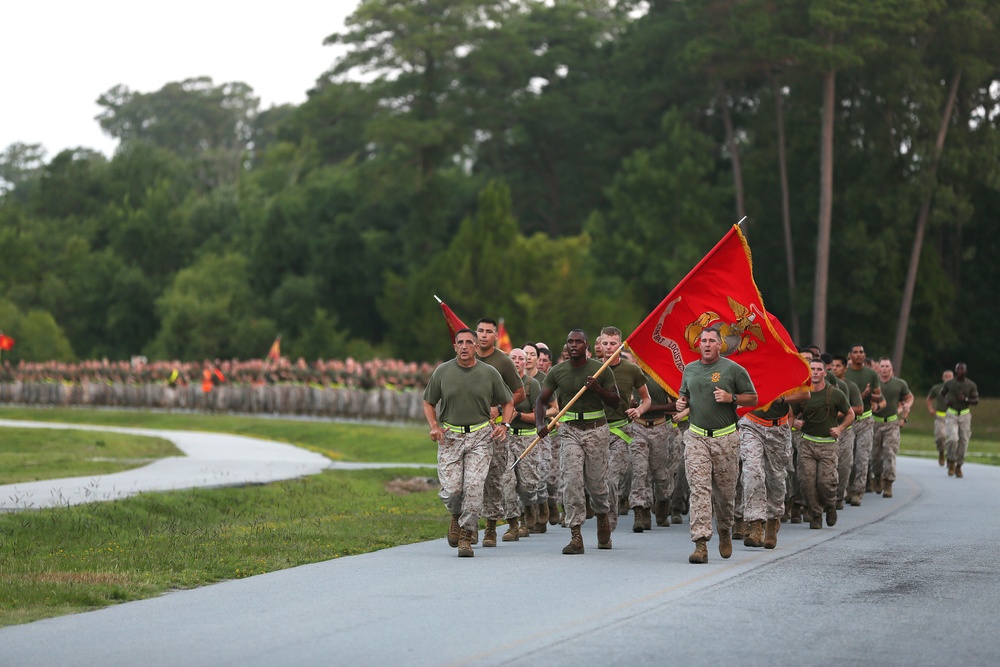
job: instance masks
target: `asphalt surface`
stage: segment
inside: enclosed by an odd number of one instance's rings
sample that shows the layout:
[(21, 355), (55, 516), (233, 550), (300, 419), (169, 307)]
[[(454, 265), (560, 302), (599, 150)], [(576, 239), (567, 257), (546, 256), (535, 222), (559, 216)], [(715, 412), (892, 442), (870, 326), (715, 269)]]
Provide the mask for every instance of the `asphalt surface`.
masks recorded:
[(0, 629), (0, 665), (239, 665), (634, 665), (670, 663), (764, 665), (992, 665), (1000, 662), (1000, 647), (991, 635), (1000, 611), (1000, 520), (1000, 468), (966, 464), (964, 480), (949, 478), (934, 460), (901, 458), (892, 500), (866, 494), (861, 507), (844, 509), (836, 526), (811, 531), (806, 524), (783, 524), (776, 550), (750, 549), (737, 542), (732, 559), (722, 560), (713, 539), (707, 566), (686, 563), (691, 546), (687, 523), (634, 535), (630, 517), (622, 517), (612, 550), (597, 550), (594, 520), (584, 527), (586, 555), (561, 556), (569, 531), (561, 528), (489, 549), (478, 546), (473, 559), (459, 559), (443, 539), (305, 566), (85, 613)]

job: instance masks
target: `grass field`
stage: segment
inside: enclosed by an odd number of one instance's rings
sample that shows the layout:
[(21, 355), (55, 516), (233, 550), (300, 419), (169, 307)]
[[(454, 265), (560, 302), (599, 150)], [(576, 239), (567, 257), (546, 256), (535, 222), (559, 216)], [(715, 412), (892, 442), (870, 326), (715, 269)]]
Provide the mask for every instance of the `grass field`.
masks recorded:
[[(155, 596), (173, 589), (193, 587), (444, 536), (449, 518), (435, 492), (420, 476), (431, 475), (436, 451), (423, 425), (377, 426), (352, 423), (213, 415), (47, 409), (1, 408), (0, 418), (234, 433), (292, 443), (338, 459), (428, 463), (429, 470), (330, 471), (299, 480), (255, 486), (145, 494), (111, 502), (0, 515), (0, 627)], [(975, 411), (969, 461), (1000, 462), (1000, 400), (985, 400)], [(932, 420), (925, 410), (916, 410), (903, 432), (903, 453), (935, 457)], [(103, 434), (85, 434), (82, 443), (102, 441), (109, 443)], [(400, 489), (400, 480), (412, 482), (412, 494)]]

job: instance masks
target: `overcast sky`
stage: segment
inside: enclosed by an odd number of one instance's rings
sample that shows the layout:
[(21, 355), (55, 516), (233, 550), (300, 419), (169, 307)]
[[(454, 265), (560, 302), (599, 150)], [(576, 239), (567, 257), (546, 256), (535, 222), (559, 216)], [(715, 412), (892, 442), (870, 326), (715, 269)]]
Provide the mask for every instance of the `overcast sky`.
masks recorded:
[(322, 44), (325, 37), (342, 29), (344, 20), (358, 4), (358, 0), (285, 0), (267, 3), (224, 0), (180, 0), (153, 3), (118, 0), (14, 0), (3, 3), (0, 45), (2, 100), (0, 107), (0, 152), (14, 142), (41, 143), (47, 151), (47, 161), (67, 147), (85, 146), (112, 155), (117, 143), (104, 135), (94, 117), (102, 110), (95, 102), (102, 93), (120, 83), (137, 92), (155, 92), (168, 82), (209, 75), (216, 84), (240, 80), (250, 85), (261, 100), (261, 109), (280, 103), (301, 103), (317, 78), (332, 65), (338, 52)]

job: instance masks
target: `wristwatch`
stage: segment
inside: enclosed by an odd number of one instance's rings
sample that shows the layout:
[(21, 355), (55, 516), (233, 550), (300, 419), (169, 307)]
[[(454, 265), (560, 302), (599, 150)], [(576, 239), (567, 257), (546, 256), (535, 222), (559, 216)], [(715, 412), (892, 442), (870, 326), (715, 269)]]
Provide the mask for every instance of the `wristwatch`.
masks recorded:
[(731, 395), (733, 396), (732, 400), (732, 404), (737, 404), (738, 400), (738, 396), (735, 392)]

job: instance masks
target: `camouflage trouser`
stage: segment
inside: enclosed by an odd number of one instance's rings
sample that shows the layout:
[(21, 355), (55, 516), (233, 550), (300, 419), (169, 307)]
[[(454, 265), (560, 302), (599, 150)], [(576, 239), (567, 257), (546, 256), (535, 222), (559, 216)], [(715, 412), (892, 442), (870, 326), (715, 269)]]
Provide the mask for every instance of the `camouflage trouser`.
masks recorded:
[(786, 470), (786, 494), (785, 501), (786, 507), (793, 509), (795, 505), (802, 506), (803, 504), (799, 484), (797, 470), (800, 446), (802, 441), (802, 432), (797, 430), (791, 430), (791, 445)]
[[(521, 505), (534, 505), (547, 500), (547, 493), (544, 498), (539, 498), (539, 490), (544, 487), (544, 482), (540, 474), (540, 464), (545, 454), (541, 440), (517, 465), (511, 473), (512, 479), (511, 487), (516, 488), (516, 498), (520, 500)], [(528, 447), (535, 438), (534, 434), (521, 436), (509, 435), (508, 439), (510, 450), (510, 459), (508, 466)]]
[(487, 519), (500, 520), (520, 515), (519, 509), (516, 505), (508, 508), (504, 495), (504, 476), (508, 474), (507, 469), (509, 461), (509, 442), (510, 436), (502, 442), (495, 442), (491, 461), (485, 483), (482, 515)]
[(710, 540), (713, 533), (712, 528), (713, 508), (717, 526), (720, 531), (733, 528), (735, 493), (738, 473), (739, 435), (735, 432), (719, 437), (707, 437), (698, 435), (689, 429), (684, 435), (686, 476), (690, 487), (690, 529), (692, 542), (702, 539)]
[(820, 443), (803, 438), (799, 446), (797, 473), (802, 503), (809, 517), (819, 517), (826, 510), (835, 508), (838, 483), (837, 468), (837, 449), (836, 442)]
[(947, 447), (947, 459), (954, 462), (958, 465), (963, 465), (971, 435), (971, 411), (961, 416), (948, 412), (946, 419)]
[(563, 505), (565, 510), (567, 527), (581, 526), (586, 521), (586, 505), (585, 494), (589, 495), (593, 511), (597, 514), (604, 514), (610, 511), (607, 475), (609, 452), (610, 432), (606, 425), (590, 429), (583, 429), (564, 423), (560, 428), (560, 468), (563, 491)]
[(563, 496), (563, 490), (560, 470), (561, 468), (560, 455), (561, 429), (547, 436), (549, 456), (549, 462), (548, 474), (546, 478), (546, 484), (548, 497), (561, 501)]
[[(645, 488), (636, 495), (638, 479), (634, 473), (630, 503), (645, 499), (645, 503), (639, 501), (638, 506), (651, 507), (653, 503), (671, 499), (680, 458), (677, 454), (677, 450), (673, 445), (670, 432), (671, 428), (668, 422), (649, 427), (639, 424), (634, 425), (634, 441), (635, 451), (645, 450), (648, 456), (645, 466), (647, 470)], [(641, 469), (642, 464), (633, 459), (633, 470)]]
[(687, 421), (683, 427), (672, 426), (670, 430), (670, 445), (678, 462), (673, 491), (671, 495), (671, 513), (677, 515), (688, 514), (690, 489), (688, 483), (684, 462), (685, 456), (684, 433), (687, 429)]
[(791, 433), (789, 425), (765, 426), (744, 417), (739, 421), (740, 450), (742, 459), (743, 503), (742, 516), (747, 521), (753, 521), (780, 518), (784, 512), (786, 470), (789, 456)]
[(900, 421), (890, 422), (875, 422), (872, 453), (870, 465), (874, 476), (886, 481), (894, 481), (896, 477), (896, 460), (900, 445)]
[(459, 523), (463, 529), (478, 530), (478, 520), (483, 505), (485, 484), (494, 449), (491, 434), (492, 429), (488, 427), (467, 434), (445, 431), (442, 442), (438, 445), (438, 474), (441, 487), (438, 495), (444, 502), (450, 514), (460, 514)]
[(852, 426), (855, 434), (854, 461), (850, 489), (852, 495), (860, 497), (864, 495), (867, 485), (870, 459), (873, 442), (874, 421), (870, 416), (866, 418), (856, 420)]
[(839, 503), (845, 501), (848, 486), (853, 466), (855, 441), (855, 431), (852, 423), (849, 428), (845, 429), (837, 441), (837, 465), (838, 477), (837, 500)]
[(934, 424), (934, 435), (936, 448), (939, 454), (945, 454), (947, 451), (947, 421), (946, 416), (943, 415), (939, 416), (935, 413)]
[(616, 434), (611, 431), (610, 438), (607, 475), (608, 499), (611, 510), (609, 518), (612, 531), (616, 530), (618, 515), (618, 504), (621, 493), (625, 488), (629, 467), (629, 444)]

